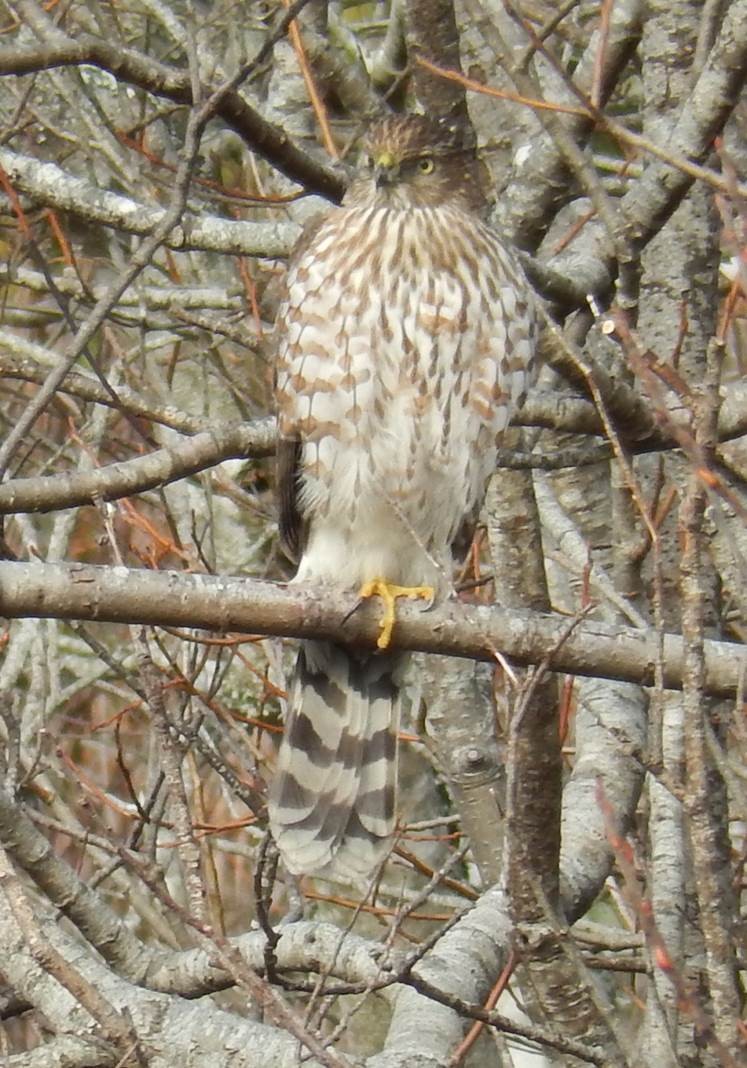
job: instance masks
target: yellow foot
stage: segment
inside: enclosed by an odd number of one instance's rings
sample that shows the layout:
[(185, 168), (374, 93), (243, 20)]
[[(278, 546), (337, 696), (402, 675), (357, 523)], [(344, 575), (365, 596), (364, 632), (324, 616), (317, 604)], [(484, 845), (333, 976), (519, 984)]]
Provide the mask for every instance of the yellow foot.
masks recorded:
[(381, 579), (375, 579), (364, 584), (359, 591), (359, 598), (369, 598), (377, 594), (383, 600), (385, 608), (384, 614), (380, 623), (380, 632), (377, 642), (378, 649), (386, 649), (390, 643), (395, 619), (395, 603), (397, 598), (422, 599), (432, 603), (435, 593), (434, 588), (427, 586), (408, 587), (390, 584)]

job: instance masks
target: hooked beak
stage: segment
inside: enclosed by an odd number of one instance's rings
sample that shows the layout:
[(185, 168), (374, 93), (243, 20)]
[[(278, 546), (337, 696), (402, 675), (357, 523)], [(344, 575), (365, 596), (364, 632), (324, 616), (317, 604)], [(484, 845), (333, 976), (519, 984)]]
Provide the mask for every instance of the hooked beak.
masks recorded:
[(390, 152), (383, 152), (380, 156), (376, 157), (374, 161), (373, 175), (375, 183), (378, 188), (392, 184), (399, 178), (400, 170), (399, 163)]

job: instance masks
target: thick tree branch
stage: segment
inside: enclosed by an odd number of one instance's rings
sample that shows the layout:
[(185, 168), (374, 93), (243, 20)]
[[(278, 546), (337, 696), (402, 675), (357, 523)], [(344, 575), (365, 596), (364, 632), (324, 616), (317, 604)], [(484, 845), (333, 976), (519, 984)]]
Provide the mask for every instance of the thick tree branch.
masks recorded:
[[(378, 609), (368, 602), (360, 606), (352, 595), (336, 591), (281, 585), (254, 580), (84, 565), (1, 562), (0, 567), (0, 616), (52, 618), (176, 626), (344, 641), (373, 648), (378, 634)], [(652, 682), (658, 642), (657, 633), (584, 621), (563, 642), (569, 619), (538, 613), (507, 612), (499, 607), (468, 606), (449, 601), (425, 612), (413, 606), (399, 608), (393, 643), (398, 647), (494, 661), (497, 651), (521, 664), (538, 663), (549, 657), (552, 670), (645, 683)], [(704, 693), (732, 697), (737, 691), (746, 651), (737, 643), (705, 642)], [(668, 688), (682, 687), (683, 653), (681, 636), (667, 633), (663, 643), (664, 679)]]
[(413, 68), (413, 78), (415, 93), (424, 111), (428, 114), (462, 122), (468, 121), (465, 90), (459, 85), (436, 77), (417, 62), (421, 57), (441, 66), (461, 69), (460, 61), (459, 38), (453, 0), (410, 0), (406, 7), (406, 39), (409, 59)]
[(14, 801), (4, 790), (0, 790), (0, 844), (61, 912), (77, 926), (81, 933), (102, 955), (120, 975), (135, 982), (142, 982), (148, 968), (163, 958), (158, 948), (145, 945), (110, 909), (101, 896), (79, 877), (67, 863), (56, 855), (48, 840), (27, 816), (22, 803)]
[[(747, 0), (735, 0), (727, 6), (718, 38), (689, 97), (683, 101), (679, 116), (667, 145), (674, 152), (701, 163), (711, 150), (714, 137), (720, 133), (732, 113), (747, 78)], [(695, 179), (672, 164), (660, 161), (647, 168), (643, 176), (623, 199), (621, 206), (630, 238), (640, 247), (658, 232), (686, 194)]]
[(4, 1068), (61, 1068), (106, 1068), (110, 1065), (115, 1066), (121, 1058), (116, 1051), (102, 1048), (102, 1044), (94, 1041), (86, 1041), (68, 1036), (60, 1036), (33, 1048), (30, 1052), (4, 1056)]
[[(671, 150), (672, 161), (658, 159), (646, 168), (641, 178), (635, 181), (619, 203), (620, 235), (633, 251), (639, 251), (646, 247), (683, 200), (695, 180), (693, 174), (677, 167), (676, 158), (702, 163), (712, 149), (714, 138), (721, 132), (732, 113), (747, 78), (747, 0), (734, 0), (726, 10), (719, 35), (689, 96), (683, 100), (670, 137), (661, 150)], [(601, 292), (605, 290), (608, 271), (617, 269), (614, 250), (605, 244), (601, 223), (591, 222), (565, 252), (551, 262), (558, 273), (579, 271), (581, 250), (588, 249), (583, 262), (590, 273), (584, 284), (589, 292)]]

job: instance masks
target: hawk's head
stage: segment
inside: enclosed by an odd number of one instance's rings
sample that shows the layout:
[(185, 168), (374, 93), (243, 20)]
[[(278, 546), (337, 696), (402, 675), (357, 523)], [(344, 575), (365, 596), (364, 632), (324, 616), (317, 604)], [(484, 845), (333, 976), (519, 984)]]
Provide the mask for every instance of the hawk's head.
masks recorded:
[(477, 209), (483, 201), (474, 155), (465, 145), (466, 130), (461, 124), (446, 120), (434, 120), (418, 115), (392, 116), (377, 121), (370, 126), (362, 145), (363, 165), (359, 176), (352, 184), (344, 202), (352, 205), (378, 204), (402, 209), (459, 202), (462, 207)]

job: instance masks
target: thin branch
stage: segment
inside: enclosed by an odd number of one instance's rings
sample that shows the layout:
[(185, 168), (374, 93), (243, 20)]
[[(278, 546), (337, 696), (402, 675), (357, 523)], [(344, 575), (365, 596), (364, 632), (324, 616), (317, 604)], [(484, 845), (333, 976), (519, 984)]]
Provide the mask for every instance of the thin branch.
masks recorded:
[(204, 884), (201, 877), (200, 848), (196, 840), (182, 768), (184, 750), (175, 737), (167, 714), (163, 683), (150, 654), (146, 635), (142, 630), (139, 636), (140, 653), (139, 658), (139, 674), (146, 694), (159, 747), (164, 780), (171, 804), (178, 853), (182, 866), (184, 883), (191, 913), (201, 925), (205, 925), (207, 913)]
[[(109, 72), (120, 81), (140, 88), (154, 95), (188, 106), (193, 103), (189, 71), (170, 67), (120, 44), (81, 33), (75, 41), (68, 39), (52, 45), (46, 44), (35, 49), (0, 49), (0, 74), (25, 74), (62, 67), (90, 65)], [(344, 191), (344, 182), (340, 175), (321, 165), (294, 145), (283, 130), (264, 119), (235, 88), (223, 96), (216, 113), (246, 141), (248, 145), (291, 180), (334, 201), (340, 200)], [(259, 60), (255, 57), (252, 61), (253, 66)]]
[[(182, 219), (186, 205), (192, 171), (200, 145), (202, 133), (210, 115), (208, 104), (190, 114), (174, 188), (169, 205), (162, 218), (138, 246), (121, 274), (98, 300), (65, 348), (64, 354), (56, 367), (51, 370), (42, 386), (7, 436), (0, 449), (0, 477), (4, 477), (13, 454), (51, 401), (58, 388), (81, 354), (85, 353), (92, 339), (118, 299), (151, 261), (156, 252)], [(0, 176), (7, 180), (7, 176), (0, 163)]]
[[(168, 285), (142, 285), (120, 297), (117, 307), (130, 307), (141, 310), (143, 305), (151, 310), (172, 310), (205, 309), (226, 312), (243, 313), (245, 305), (241, 296), (218, 285), (177, 285), (171, 279)], [(30, 289), (34, 292), (48, 294), (50, 285), (43, 273), (11, 262), (0, 263), (0, 282)], [(61, 273), (53, 279), (60, 293), (84, 301), (97, 300), (104, 292), (104, 287), (100, 285), (84, 286), (79, 278)], [(216, 218), (216, 223), (224, 221)]]
[[(85, 401), (128, 410), (129, 414), (171, 428), (189, 436), (211, 429), (209, 419), (189, 414), (174, 405), (162, 404), (153, 399), (142, 397), (137, 391), (120, 384), (116, 385), (119, 404), (115, 405), (110, 395), (94, 377), (82, 372), (72, 371), (68, 375), (58, 391)], [(55, 364), (55, 356), (51, 351), (0, 330), (0, 378), (26, 382), (43, 383), (49, 367)], [(19, 352), (19, 356), (5, 355), (6, 348), (11, 352)]]
[[(704, 516), (708, 497), (694, 469), (683, 496), (678, 530), (682, 551), (680, 565), (680, 588), (684, 644), (683, 689), (686, 811), (688, 819), (695, 887), (705, 950), (708, 987), (713, 1007), (714, 1030), (720, 1041), (736, 1058), (738, 1051), (738, 1021), (740, 1017), (740, 997), (733, 932), (738, 913), (728, 870), (729, 847), (716, 797), (724, 789), (709, 758), (706, 738), (710, 707), (703, 694), (705, 611), (705, 547)], [(715, 436), (715, 414), (717, 402), (717, 371), (723, 355), (717, 342), (713, 342), (709, 348), (704, 382), (696, 403), (696, 441), (705, 451), (712, 450)]]

